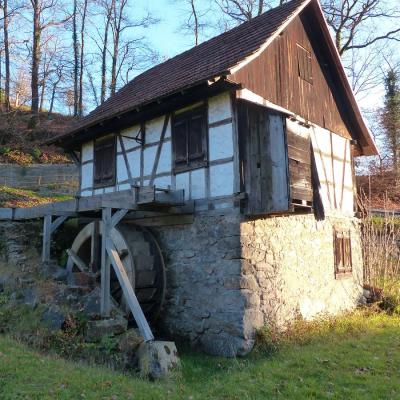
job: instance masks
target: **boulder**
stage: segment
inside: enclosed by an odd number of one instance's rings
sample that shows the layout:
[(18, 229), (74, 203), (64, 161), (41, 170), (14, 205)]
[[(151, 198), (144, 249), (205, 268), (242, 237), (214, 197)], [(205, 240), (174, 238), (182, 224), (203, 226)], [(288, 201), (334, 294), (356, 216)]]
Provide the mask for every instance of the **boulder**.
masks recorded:
[(137, 352), (139, 370), (141, 375), (154, 380), (166, 377), (180, 368), (180, 361), (178, 355), (176, 346), (174, 342), (162, 341), (154, 341), (150, 342), (143, 342), (140, 346)]
[[(87, 317), (92, 319), (101, 317), (100, 300), (101, 296), (100, 289), (97, 287), (89, 293), (83, 297), (82, 302), (82, 306), (81, 310)], [(123, 316), (122, 311), (118, 308), (118, 304), (111, 298), (111, 314), (114, 316)]]
[(66, 316), (58, 307), (54, 306), (50, 306), (43, 312), (42, 316), (42, 320), (43, 322), (50, 331), (56, 331), (61, 330), (65, 321), (66, 317)]
[(52, 279), (58, 282), (66, 283), (67, 281), (68, 275), (68, 271), (64, 268), (59, 267), (51, 274)]
[(92, 321), (87, 322), (87, 328), (85, 338), (86, 342), (97, 342), (101, 340), (105, 336), (109, 336), (118, 335), (126, 332), (127, 328), (127, 319), (120, 317), (116, 317), (118, 318), (114, 318)]
[(139, 347), (144, 341), (143, 337), (142, 337), (137, 329), (130, 329), (118, 337), (118, 349), (121, 354), (125, 369), (138, 369), (138, 364), (137, 351)]

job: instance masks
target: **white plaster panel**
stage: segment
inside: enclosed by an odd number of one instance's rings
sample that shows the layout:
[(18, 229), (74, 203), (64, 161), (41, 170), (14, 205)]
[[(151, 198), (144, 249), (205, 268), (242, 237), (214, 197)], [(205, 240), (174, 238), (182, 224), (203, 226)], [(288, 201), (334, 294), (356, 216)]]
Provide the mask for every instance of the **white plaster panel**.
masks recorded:
[(117, 181), (119, 182), (127, 180), (128, 178), (127, 168), (126, 167), (124, 158), (122, 155), (118, 155), (117, 158)]
[(155, 159), (155, 157), (157, 150), (157, 145), (153, 146), (151, 146), (147, 148), (145, 148), (144, 153), (144, 176), (151, 175)]
[(168, 172), (171, 171), (171, 159), (172, 153), (171, 146), (171, 142), (164, 142), (161, 149), (160, 157), (158, 165), (157, 172), (158, 173)]
[[(145, 137), (146, 143), (151, 143), (160, 141), (161, 134), (162, 130), (164, 124), (165, 116), (160, 117), (152, 120), (146, 123), (146, 128)], [(165, 137), (169, 137), (170, 135), (170, 120), (169, 120), (167, 128), (165, 135)]]
[(124, 184), (122, 184), (118, 185), (118, 190), (120, 191), (130, 189), (130, 184), (126, 183)]
[(135, 178), (140, 176), (140, 153), (141, 153), (140, 149), (138, 149), (126, 154), (128, 155), (127, 156), (132, 176), (133, 177)]
[(86, 188), (94, 186), (93, 185), (93, 163), (89, 163), (81, 166), (82, 171), (81, 178), (81, 186), (82, 190)]
[(95, 195), (103, 194), (104, 193), (104, 189), (102, 188), (98, 188), (100, 189), (95, 189), (94, 192)]
[(84, 143), (82, 146), (81, 161), (84, 162), (88, 161), (93, 159), (93, 141), (89, 141), (91, 142)]
[(104, 188), (104, 192), (106, 193), (110, 193), (115, 191), (115, 187), (113, 185), (112, 187), (108, 187)]
[(155, 178), (154, 183), (155, 186), (161, 188), (168, 188), (168, 186), (171, 186), (171, 177), (169, 176), (165, 176), (163, 177), (159, 177)]
[(189, 188), (190, 182), (190, 178), (189, 176), (190, 172), (183, 172), (185, 173), (177, 174), (176, 177), (176, 189), (184, 189), (185, 193), (185, 198), (186, 200), (189, 199), (190, 193), (190, 186)]
[(233, 127), (231, 123), (229, 124), (223, 125), (209, 129), (209, 153), (210, 161), (231, 157), (233, 156)]
[(206, 172), (204, 168), (203, 168), (191, 171), (191, 199), (201, 199), (206, 198), (206, 187), (205, 172)]
[[(141, 128), (140, 125), (135, 125), (133, 126), (128, 128), (122, 131), (121, 130), (121, 135), (126, 137), (122, 137), (123, 142), (124, 144), (125, 150), (128, 150), (132, 148), (136, 147), (140, 144), (134, 140), (128, 138), (135, 138), (137, 137), (139, 133)], [(117, 141), (117, 150), (118, 152), (122, 151), (119, 139)]]
[(234, 173), (233, 161), (228, 163), (219, 165), (211, 166), (210, 169), (210, 193), (211, 197), (215, 197), (219, 196), (230, 195), (233, 193)]
[(315, 126), (311, 130), (311, 137), (313, 149), (315, 157), (316, 169), (317, 169), (319, 181), (321, 186), (319, 191), (325, 211), (334, 208), (334, 195), (332, 181), (333, 183), (332, 164), (330, 154), (331, 153), (330, 132), (325, 129)]
[(92, 195), (92, 190), (82, 190), (80, 194), (83, 197), (88, 197)]
[(232, 117), (231, 102), (230, 94), (231, 93), (227, 92), (214, 97), (213, 97), (208, 100), (209, 107), (208, 108), (208, 115), (209, 123), (217, 122), (228, 118)]

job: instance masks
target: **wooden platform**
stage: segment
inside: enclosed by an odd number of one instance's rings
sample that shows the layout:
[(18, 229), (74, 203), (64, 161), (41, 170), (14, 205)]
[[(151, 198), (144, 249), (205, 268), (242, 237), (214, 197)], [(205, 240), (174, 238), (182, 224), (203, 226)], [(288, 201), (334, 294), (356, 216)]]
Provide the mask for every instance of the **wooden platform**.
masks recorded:
[[(168, 209), (185, 206), (184, 195), (184, 190), (175, 190), (159, 189), (154, 186), (146, 187), (135, 187), (130, 190), (126, 190), (87, 197), (78, 197), (72, 200), (51, 203), (43, 205), (27, 208), (0, 208), (0, 220), (25, 220), (42, 218), (47, 215), (58, 216), (77, 216), (81, 213), (100, 211), (105, 208), (118, 209), (122, 209), (131, 211), (140, 210), (154, 211), (158, 212), (161, 210), (168, 212)], [(171, 210), (172, 215), (175, 210)]]

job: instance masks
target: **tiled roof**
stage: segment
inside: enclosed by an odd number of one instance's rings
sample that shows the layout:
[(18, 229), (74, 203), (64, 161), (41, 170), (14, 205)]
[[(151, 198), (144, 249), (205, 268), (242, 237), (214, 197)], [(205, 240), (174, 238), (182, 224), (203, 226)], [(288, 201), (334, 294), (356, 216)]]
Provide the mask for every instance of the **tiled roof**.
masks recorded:
[(270, 10), (252, 20), (207, 41), (156, 66), (137, 76), (101, 105), (73, 125), (66, 134), (79, 131), (94, 124), (176, 92), (195, 85), (222, 74), (259, 49), (307, 0), (292, 0), (285, 4)]

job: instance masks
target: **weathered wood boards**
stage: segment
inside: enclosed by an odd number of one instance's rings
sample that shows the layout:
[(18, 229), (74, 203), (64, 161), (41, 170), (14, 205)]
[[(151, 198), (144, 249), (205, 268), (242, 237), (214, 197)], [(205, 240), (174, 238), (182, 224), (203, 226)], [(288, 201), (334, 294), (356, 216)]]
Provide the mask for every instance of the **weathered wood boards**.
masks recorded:
[(287, 153), (284, 128), (284, 118), (280, 115), (272, 112), (264, 107), (241, 101), (238, 105), (238, 116), (241, 180), (241, 190), (248, 194), (248, 199), (246, 213), (252, 215), (289, 211), (289, 199), (287, 171)]
[(313, 190), (311, 176), (311, 150), (310, 127), (299, 124), (299, 122), (286, 118), (286, 132), (288, 151), (289, 172), (290, 182), (290, 192), (291, 202), (300, 206), (312, 206), (313, 196)]
[(80, 212), (100, 210), (105, 207), (121, 209), (138, 210), (144, 209), (146, 205), (165, 207), (184, 206), (184, 190), (169, 191), (167, 190), (160, 191), (154, 187), (137, 188), (137, 196), (133, 196), (131, 190), (127, 190), (88, 197), (83, 197), (73, 200), (52, 203), (40, 206), (28, 208), (14, 208), (16, 209), (6, 208), (0, 209), (0, 219), (9, 220), (22, 220), (40, 218), (47, 215), (62, 216), (75, 216)]

